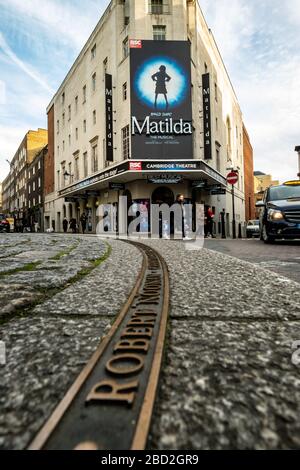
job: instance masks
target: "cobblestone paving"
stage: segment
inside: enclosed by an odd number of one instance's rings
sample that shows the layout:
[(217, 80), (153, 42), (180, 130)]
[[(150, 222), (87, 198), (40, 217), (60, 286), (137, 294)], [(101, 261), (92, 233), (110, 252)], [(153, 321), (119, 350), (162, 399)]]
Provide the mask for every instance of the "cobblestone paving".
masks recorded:
[(130, 245), (113, 240), (108, 243), (93, 237), (30, 234), (18, 235), (0, 235), (0, 250), (2, 273), (0, 277), (1, 298), (0, 315), (0, 340), (5, 342), (7, 354), (6, 366), (0, 366), (0, 449), (23, 449), (27, 446), (79, 373), (95, 349), (104, 334), (109, 330), (115, 316), (127, 298), (141, 267), (142, 257), (139, 251)]
[(197, 252), (185, 250), (182, 243), (173, 241), (148, 241), (150, 245), (159, 250), (167, 262), (170, 272), (172, 294), (167, 348), (149, 441), (149, 448), (158, 449), (295, 449), (300, 447), (300, 367), (292, 364), (292, 343), (300, 339), (300, 299), (299, 284), (251, 264), (231, 257), (204, 249)]
[[(182, 242), (156, 240), (147, 242), (162, 253), (169, 267), (171, 284), (171, 307), (166, 351), (148, 446), (154, 449), (293, 449), (300, 447), (300, 367), (292, 364), (292, 343), (300, 339), (300, 299), (299, 284), (249, 263), (204, 249), (197, 252), (186, 251)], [(110, 240), (109, 244), (94, 237), (52, 235), (0, 235), (0, 284), (2, 299), (0, 310), (0, 339), (6, 343), (7, 364), (0, 367), (0, 449), (22, 449), (26, 447), (78, 374), (111, 324), (128, 295), (140, 270), (142, 258), (137, 249), (122, 242)]]

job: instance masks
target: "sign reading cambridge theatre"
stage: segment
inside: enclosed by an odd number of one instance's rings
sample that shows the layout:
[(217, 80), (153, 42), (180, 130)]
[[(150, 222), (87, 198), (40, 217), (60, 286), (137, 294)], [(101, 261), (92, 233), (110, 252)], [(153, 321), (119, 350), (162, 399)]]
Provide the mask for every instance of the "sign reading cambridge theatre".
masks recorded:
[(168, 159), (172, 160), (181, 159), (187, 160), (193, 158), (193, 138), (191, 95), (191, 74), (190, 45), (188, 41), (166, 41), (130, 40), (131, 95), (131, 159)]

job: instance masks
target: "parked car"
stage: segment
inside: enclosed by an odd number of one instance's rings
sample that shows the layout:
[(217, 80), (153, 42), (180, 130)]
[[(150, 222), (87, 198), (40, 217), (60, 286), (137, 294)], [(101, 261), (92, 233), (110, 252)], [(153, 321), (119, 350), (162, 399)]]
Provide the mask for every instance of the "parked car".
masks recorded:
[(281, 185), (269, 187), (265, 192), (263, 201), (259, 201), (256, 203), (256, 207), (262, 208), (260, 216), (260, 238), (266, 243), (271, 243), (278, 239), (300, 239), (300, 181), (290, 181)]
[(260, 236), (260, 225), (259, 220), (249, 220), (247, 225), (246, 228), (246, 234), (247, 238), (258, 237)]
[(0, 233), (3, 232), (9, 233), (10, 231), (10, 223), (9, 221), (4, 214), (0, 214)]

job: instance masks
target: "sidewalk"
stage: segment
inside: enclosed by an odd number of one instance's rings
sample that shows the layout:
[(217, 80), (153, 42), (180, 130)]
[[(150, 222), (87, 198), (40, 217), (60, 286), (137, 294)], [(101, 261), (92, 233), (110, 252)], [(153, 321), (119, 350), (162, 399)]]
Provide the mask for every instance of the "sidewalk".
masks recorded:
[(298, 284), (246, 262), (204, 249), (197, 252), (187, 252), (181, 242), (149, 241), (150, 245), (159, 250), (167, 261), (170, 271), (172, 294), (167, 348), (161, 380), (161, 385), (152, 425), (150, 444), (153, 449), (295, 449), (300, 447), (300, 367), (292, 364), (292, 343), (300, 339), (300, 293)]

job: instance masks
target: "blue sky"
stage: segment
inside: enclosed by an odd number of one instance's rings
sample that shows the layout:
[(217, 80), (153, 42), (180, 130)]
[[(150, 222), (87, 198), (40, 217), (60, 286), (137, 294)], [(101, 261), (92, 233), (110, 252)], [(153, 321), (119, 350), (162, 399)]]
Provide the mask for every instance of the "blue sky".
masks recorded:
[[(294, 147), (300, 143), (300, 0), (203, 0), (200, 3), (208, 23), (214, 34), (228, 70), (241, 106), (255, 152), (255, 169), (270, 173), (279, 180), (294, 178), (297, 172), (297, 161)], [(109, 2), (104, 0), (0, 0), (0, 180), (6, 176), (9, 168), (5, 160), (12, 158), (19, 144), (27, 130), (46, 126), (46, 107)]]

